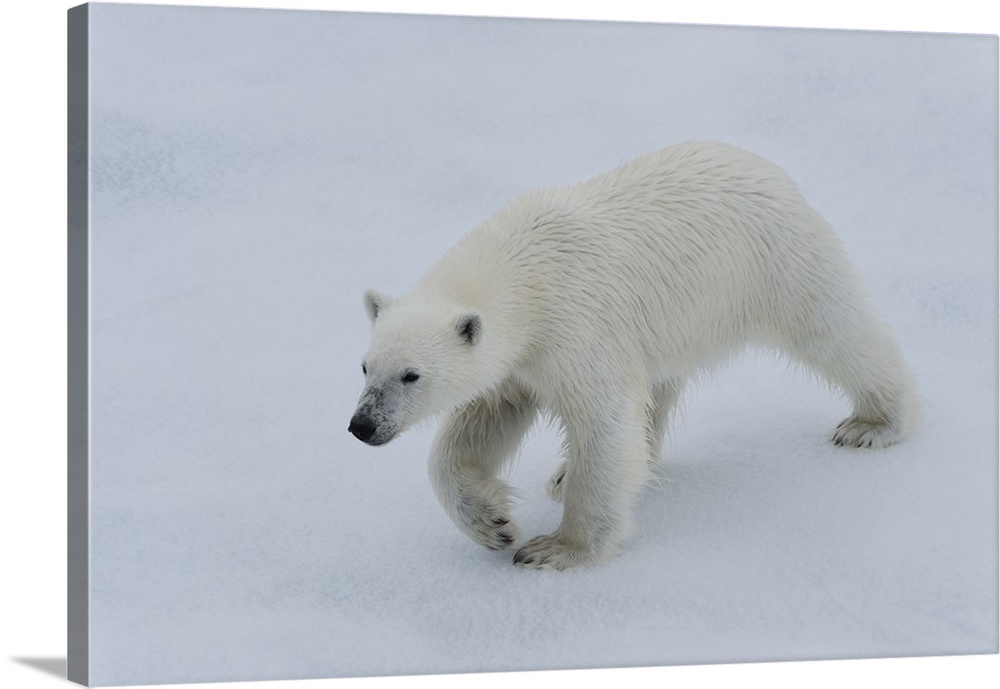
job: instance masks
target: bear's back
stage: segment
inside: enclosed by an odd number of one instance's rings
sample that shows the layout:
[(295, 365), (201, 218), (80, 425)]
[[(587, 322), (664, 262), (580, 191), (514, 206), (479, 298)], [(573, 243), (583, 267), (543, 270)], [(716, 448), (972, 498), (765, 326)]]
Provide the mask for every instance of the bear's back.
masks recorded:
[[(842, 261), (843, 248), (822, 219), (808, 206), (789, 177), (774, 164), (732, 146), (715, 143), (685, 143), (649, 154), (577, 185), (533, 192), (516, 199), (464, 238), (427, 274), (421, 288), (485, 311), (506, 327), (589, 341), (620, 337), (623, 331), (632, 332), (643, 350), (652, 352), (667, 333), (681, 331), (690, 339), (688, 349), (717, 342), (742, 340), (750, 330), (787, 306), (778, 302), (793, 293), (808, 301)], [(731, 332), (719, 331), (719, 322), (727, 323)]]

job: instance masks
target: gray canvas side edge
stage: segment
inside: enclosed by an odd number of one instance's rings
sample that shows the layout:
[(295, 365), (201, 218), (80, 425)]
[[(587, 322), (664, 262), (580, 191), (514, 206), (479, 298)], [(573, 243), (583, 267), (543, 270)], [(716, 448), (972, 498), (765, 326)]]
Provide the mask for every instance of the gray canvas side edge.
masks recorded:
[(88, 75), (89, 36), (88, 5), (81, 5), (68, 10), (67, 69), (67, 343), (67, 513), (67, 679), (86, 686), (89, 681), (89, 331), (89, 164), (89, 90)]

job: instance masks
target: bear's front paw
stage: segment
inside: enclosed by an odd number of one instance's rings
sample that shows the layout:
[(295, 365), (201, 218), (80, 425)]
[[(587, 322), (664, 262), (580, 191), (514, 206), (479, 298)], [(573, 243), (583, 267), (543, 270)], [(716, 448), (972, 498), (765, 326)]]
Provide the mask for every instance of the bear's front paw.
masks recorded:
[(511, 546), (517, 539), (518, 534), (516, 524), (506, 515), (506, 511), (485, 500), (471, 498), (461, 500), (458, 509), (458, 520), (463, 529), (473, 540), (493, 550), (502, 550)]
[(557, 531), (556, 533), (540, 536), (531, 540), (515, 553), (513, 560), (514, 564), (523, 568), (562, 570), (572, 567), (577, 567), (595, 564), (598, 560), (588, 548), (570, 543)]
[(862, 448), (879, 448), (891, 445), (899, 440), (899, 434), (890, 424), (867, 421), (852, 415), (840, 423), (832, 437), (832, 441), (839, 446)]

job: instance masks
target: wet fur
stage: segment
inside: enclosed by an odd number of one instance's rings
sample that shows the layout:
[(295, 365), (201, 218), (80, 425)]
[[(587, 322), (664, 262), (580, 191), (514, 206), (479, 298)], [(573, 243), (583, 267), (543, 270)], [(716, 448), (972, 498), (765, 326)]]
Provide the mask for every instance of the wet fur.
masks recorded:
[[(645, 156), (577, 186), (536, 192), (517, 199), (463, 239), (430, 270), (410, 295), (397, 301), (373, 292), (365, 300), (374, 325), (366, 388), (359, 410), (375, 417), (386, 443), (419, 419), (445, 413), (429, 459), (432, 482), (445, 511), (468, 537), (490, 548), (509, 548), (521, 538), (511, 516), (510, 488), (497, 477), (540, 411), (556, 417), (565, 432), (565, 459), (549, 490), (564, 503), (563, 521), (554, 533), (522, 542), (513, 559), (520, 566), (559, 569), (603, 562), (620, 551), (629, 537), (634, 502), (659, 454), (664, 431), (686, 382), (756, 343), (808, 368), (847, 396), (854, 410), (831, 435), (835, 444), (862, 448), (886, 446), (901, 439), (915, 420), (915, 395), (911, 376), (894, 340), (876, 314), (840, 241), (779, 168), (759, 157), (720, 143), (687, 143)], [(393, 384), (405, 368), (420, 369), (422, 387)], [(461, 324), (473, 316), (478, 326), (476, 342), (463, 335)], [(400, 394), (382, 394), (382, 406), (370, 402), (389, 384)]]

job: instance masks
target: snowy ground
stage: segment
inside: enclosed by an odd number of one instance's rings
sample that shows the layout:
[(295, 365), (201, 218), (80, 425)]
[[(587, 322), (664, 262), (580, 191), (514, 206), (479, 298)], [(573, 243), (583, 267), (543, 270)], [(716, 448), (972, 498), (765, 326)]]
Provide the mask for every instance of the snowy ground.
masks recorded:
[[(997, 652), (997, 43), (995, 38), (92, 5), (92, 680), (97, 684), (225, 680)], [(808, 375), (753, 353), (692, 391), (665, 451), (662, 481), (643, 495), (638, 532), (626, 554), (602, 568), (561, 573), (525, 572), (462, 537), (435, 503), (424, 467), (434, 426), (422, 427), (380, 450), (363, 446), (345, 431), (362, 384), (360, 361), (369, 335), (360, 295), (367, 286), (402, 294), (439, 253), (510, 198), (532, 188), (577, 182), (646, 151), (688, 139), (724, 139), (785, 166), (814, 206), (836, 226), (919, 378), (926, 405), (925, 422), (907, 443), (879, 453), (838, 450), (825, 437), (848, 408)], [(553, 530), (561, 512), (542, 492), (557, 462), (558, 437), (538, 427), (509, 475), (522, 495), (515, 513), (526, 536)]]

